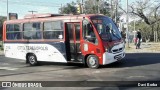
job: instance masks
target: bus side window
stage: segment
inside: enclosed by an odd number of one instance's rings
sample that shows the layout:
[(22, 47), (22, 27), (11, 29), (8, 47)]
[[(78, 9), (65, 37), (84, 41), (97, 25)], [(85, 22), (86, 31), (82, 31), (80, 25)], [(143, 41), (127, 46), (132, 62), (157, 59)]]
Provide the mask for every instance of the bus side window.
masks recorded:
[(24, 34), (23, 32), (24, 39), (41, 39), (42, 37), (41, 31), (42, 32), (40, 28), (40, 22), (35, 22), (33, 23), (24, 23)]
[(83, 38), (86, 40), (95, 44), (97, 44), (96, 34), (95, 36), (95, 34), (92, 26), (90, 22), (89, 24), (89, 21), (85, 20), (83, 22)]
[(44, 26), (43, 24), (44, 30), (44, 34), (43, 32), (44, 37), (42, 38), (47, 39), (63, 39), (63, 22), (61, 21), (47, 21), (49, 22), (44, 22)]
[(7, 33), (7, 38), (6, 36), (7, 40), (15, 40), (22, 39), (21, 34), (22, 33), (20, 28), (20, 24), (9, 24), (7, 25), (7, 29), (6, 33), (7, 31), (6, 35)]
[(41, 39), (42, 37), (41, 31), (42, 32), (40, 27), (40, 23), (39, 22), (37, 23), (33, 23), (32, 27), (34, 32), (35, 32), (35, 35), (33, 35), (34, 39)]

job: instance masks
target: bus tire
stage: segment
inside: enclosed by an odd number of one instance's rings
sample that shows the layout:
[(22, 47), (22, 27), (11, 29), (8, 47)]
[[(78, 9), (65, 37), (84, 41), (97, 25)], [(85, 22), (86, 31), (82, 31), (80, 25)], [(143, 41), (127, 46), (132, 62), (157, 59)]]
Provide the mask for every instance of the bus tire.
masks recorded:
[(32, 66), (36, 66), (38, 64), (36, 56), (33, 54), (29, 54), (27, 57), (27, 59), (28, 63)]
[(89, 55), (87, 58), (87, 64), (89, 68), (96, 69), (99, 67), (99, 60), (97, 56), (93, 55)]

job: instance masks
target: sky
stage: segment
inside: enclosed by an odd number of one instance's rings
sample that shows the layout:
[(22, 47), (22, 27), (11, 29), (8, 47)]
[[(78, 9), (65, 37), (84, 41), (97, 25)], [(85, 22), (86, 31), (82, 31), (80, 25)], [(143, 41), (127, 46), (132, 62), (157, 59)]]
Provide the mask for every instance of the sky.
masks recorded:
[[(78, 0), (8, 0), (8, 12), (11, 13), (17, 13), (19, 18), (23, 18), (26, 14), (30, 14), (32, 13), (28, 11), (38, 11), (34, 13), (52, 13), (57, 14), (59, 11), (60, 6), (61, 8), (61, 4), (64, 5), (66, 5), (66, 3), (71, 3), (72, 1), (76, 2)], [(7, 0), (0, 0), (0, 16), (6, 16), (7, 14)], [(126, 0), (120, 0), (123, 7), (125, 8), (126, 6)], [(129, 2), (130, 3), (136, 0), (128, 0)]]

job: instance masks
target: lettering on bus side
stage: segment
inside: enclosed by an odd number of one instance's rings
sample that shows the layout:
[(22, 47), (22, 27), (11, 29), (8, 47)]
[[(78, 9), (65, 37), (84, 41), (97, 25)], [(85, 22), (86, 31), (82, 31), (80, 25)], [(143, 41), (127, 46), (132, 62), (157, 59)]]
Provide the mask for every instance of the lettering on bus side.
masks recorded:
[(48, 47), (44, 46), (18, 46), (17, 49), (20, 50), (48, 50)]
[(8, 50), (12, 48), (9, 46), (5, 46), (5, 50)]

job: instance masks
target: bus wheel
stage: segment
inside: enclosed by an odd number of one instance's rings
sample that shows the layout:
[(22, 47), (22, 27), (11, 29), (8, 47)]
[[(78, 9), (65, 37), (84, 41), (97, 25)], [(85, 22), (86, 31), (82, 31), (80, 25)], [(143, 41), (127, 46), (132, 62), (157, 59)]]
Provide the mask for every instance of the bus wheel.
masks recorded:
[(33, 54), (29, 54), (27, 58), (27, 60), (31, 66), (34, 66), (38, 64), (36, 56)]
[(89, 68), (97, 69), (99, 66), (99, 61), (97, 57), (98, 56), (93, 55), (89, 55), (87, 58), (87, 64)]

